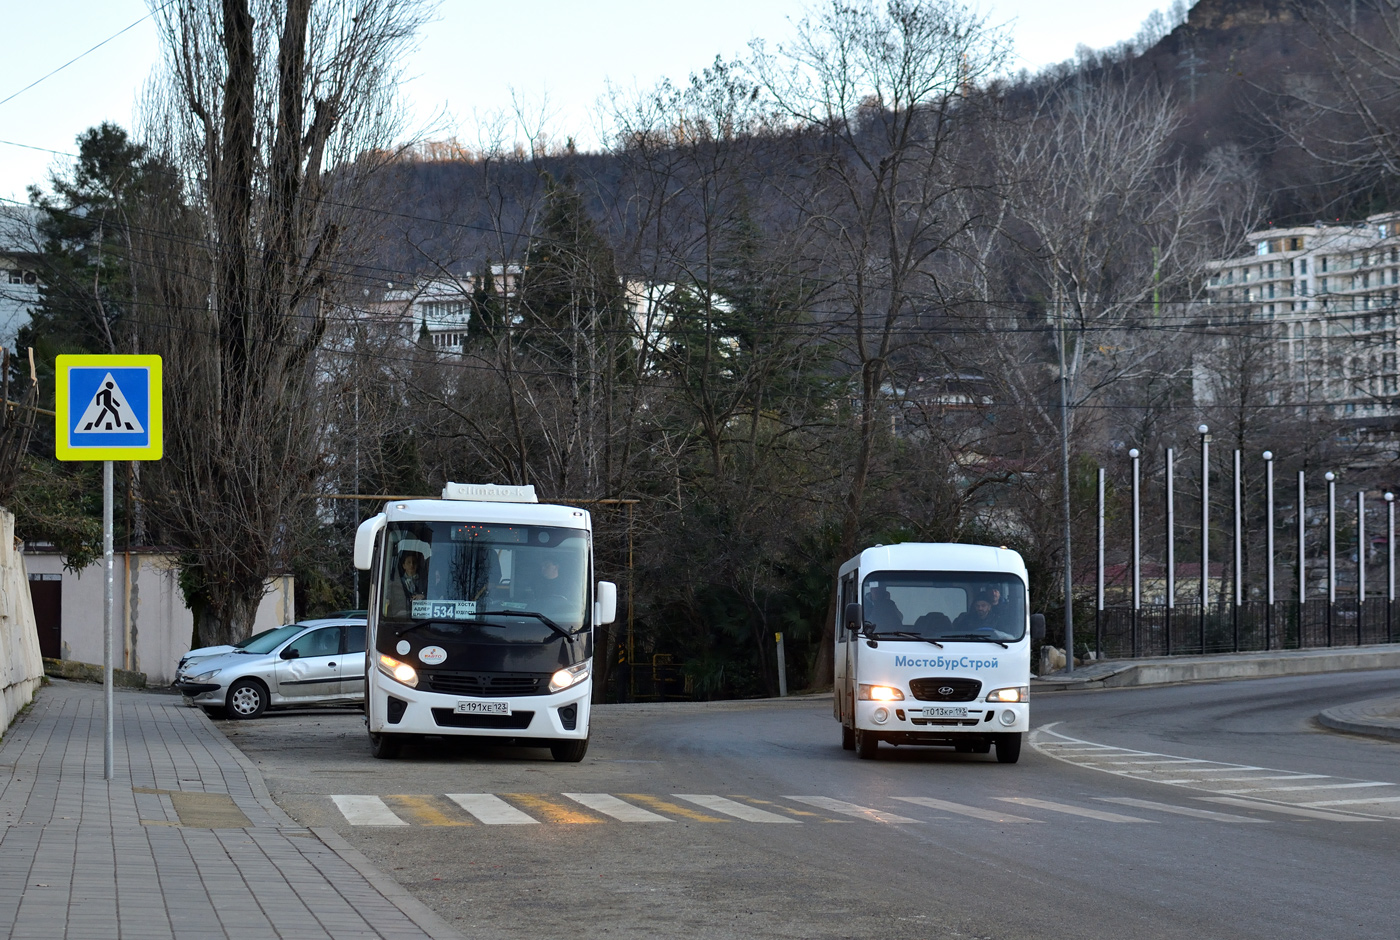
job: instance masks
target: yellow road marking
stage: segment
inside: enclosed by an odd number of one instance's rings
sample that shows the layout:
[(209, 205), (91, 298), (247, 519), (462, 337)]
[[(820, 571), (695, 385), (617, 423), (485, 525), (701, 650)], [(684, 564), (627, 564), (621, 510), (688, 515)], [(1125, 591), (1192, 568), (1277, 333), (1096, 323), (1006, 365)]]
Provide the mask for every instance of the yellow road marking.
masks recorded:
[(579, 811), (569, 806), (548, 799), (545, 794), (511, 793), (503, 793), (499, 795), (543, 817), (549, 822), (577, 824), (600, 823), (606, 821), (599, 817)]
[(824, 817), (815, 812), (797, 809), (772, 801), (735, 794), (730, 794), (731, 798), (744, 801), (758, 806), (770, 806), (778, 810), (799, 817), (810, 817), (817, 821), (842, 824), (853, 822), (852, 820), (835, 819)]
[(408, 815), (416, 823), (427, 826), (469, 826), (474, 824), (450, 815), (441, 809), (436, 797), (415, 795), (400, 794), (398, 795), (388, 795), (386, 799), (391, 800), (405, 811), (404, 815)]
[(720, 823), (732, 821), (727, 819), (709, 815), (688, 807), (648, 794), (625, 794), (618, 794), (624, 798), (640, 802), (662, 811), (698, 822)]

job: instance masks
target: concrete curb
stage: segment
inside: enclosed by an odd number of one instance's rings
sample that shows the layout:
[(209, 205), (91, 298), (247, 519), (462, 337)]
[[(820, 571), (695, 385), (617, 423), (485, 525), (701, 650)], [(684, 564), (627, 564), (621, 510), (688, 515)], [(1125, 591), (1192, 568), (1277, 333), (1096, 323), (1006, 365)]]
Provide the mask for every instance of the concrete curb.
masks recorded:
[(1203, 681), (1274, 677), (1323, 673), (1400, 668), (1400, 643), (1374, 646), (1172, 657), (1118, 661), (1102, 661), (1079, 667), (1071, 675), (1062, 672), (1032, 680), (1032, 688), (1039, 692), (1134, 687)]
[(313, 827), (308, 830), (362, 876), (365, 880), (417, 926), (435, 940), (465, 940), (464, 936), (423, 903), (414, 897), (402, 886), (391, 877), (378, 870), (370, 861), (332, 829), (320, 827)]
[(1318, 716), (1319, 723), (1333, 730), (1393, 740), (1400, 740), (1400, 696), (1388, 696), (1324, 710)]

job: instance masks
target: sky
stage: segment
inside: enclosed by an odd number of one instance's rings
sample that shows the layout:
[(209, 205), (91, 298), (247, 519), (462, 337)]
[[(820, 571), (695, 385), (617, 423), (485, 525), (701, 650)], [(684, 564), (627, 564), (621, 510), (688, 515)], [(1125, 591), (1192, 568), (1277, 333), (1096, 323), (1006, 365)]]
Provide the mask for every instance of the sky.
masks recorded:
[[(597, 142), (596, 102), (609, 86), (647, 89), (666, 77), (679, 82), (721, 57), (737, 57), (756, 36), (771, 44), (783, 41), (814, 0), (707, 0), (702, 4), (659, 3), (654, 0), (517, 0), (503, 18), (501, 4), (472, 0), (441, 0), (437, 15), (406, 62), (402, 89), (420, 127), (432, 127), (436, 138), (455, 136), (468, 146), (480, 139), (480, 127), (496, 114), (510, 113), (519, 105), (535, 120), (543, 113), (556, 138), (573, 135), (584, 147)], [(77, 134), (106, 120), (131, 128), (136, 101), (158, 58), (155, 30), (145, 0), (0, 0), (0, 200), (24, 200), (27, 185), (44, 182), (55, 161), (69, 162)], [(1099, 49), (1133, 37), (1151, 10), (1168, 7), (1166, 0), (983, 0), (973, 5), (994, 23), (1007, 26), (1014, 45), (1013, 72), (1070, 59), (1080, 44)]]

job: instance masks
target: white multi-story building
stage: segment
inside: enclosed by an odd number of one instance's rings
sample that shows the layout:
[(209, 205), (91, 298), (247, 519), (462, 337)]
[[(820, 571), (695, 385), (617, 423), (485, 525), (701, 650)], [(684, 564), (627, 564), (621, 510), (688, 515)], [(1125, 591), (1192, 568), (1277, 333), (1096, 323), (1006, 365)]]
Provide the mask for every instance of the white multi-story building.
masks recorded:
[(18, 331), (29, 323), (39, 300), (38, 278), (35, 269), (37, 260), (34, 210), (28, 207), (0, 207), (0, 346), (14, 350)]
[(1291, 392), (1291, 401), (1332, 407), (1335, 417), (1363, 422), (1400, 417), (1400, 372), (1397, 368), (1397, 313), (1400, 297), (1400, 211), (1371, 216), (1365, 223), (1311, 225), (1254, 232), (1248, 237), (1255, 250), (1249, 255), (1210, 263), (1206, 285), (1207, 315), (1214, 324), (1249, 323), (1261, 325), (1277, 344), (1276, 375)]

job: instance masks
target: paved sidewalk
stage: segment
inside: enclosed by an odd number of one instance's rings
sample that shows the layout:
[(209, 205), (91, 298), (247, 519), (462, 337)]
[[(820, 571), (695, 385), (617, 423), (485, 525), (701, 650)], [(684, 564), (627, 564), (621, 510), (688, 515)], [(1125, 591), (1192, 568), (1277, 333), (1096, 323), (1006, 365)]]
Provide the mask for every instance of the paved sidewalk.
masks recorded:
[(178, 697), (118, 690), (114, 701), (114, 780), (103, 780), (103, 707), (101, 686), (56, 680), (38, 692), (34, 706), (17, 720), (0, 743), (0, 935), (17, 940), (160, 938), (296, 938), (388, 938), (392, 940), (461, 940), (459, 934), (332, 832), (299, 827), (273, 803), (258, 772), (197, 709), (186, 708)]

